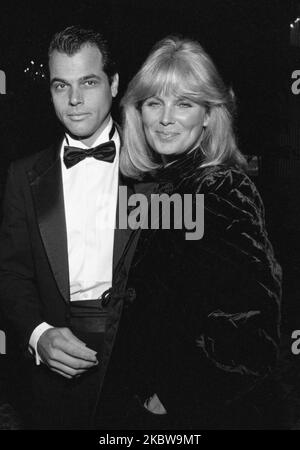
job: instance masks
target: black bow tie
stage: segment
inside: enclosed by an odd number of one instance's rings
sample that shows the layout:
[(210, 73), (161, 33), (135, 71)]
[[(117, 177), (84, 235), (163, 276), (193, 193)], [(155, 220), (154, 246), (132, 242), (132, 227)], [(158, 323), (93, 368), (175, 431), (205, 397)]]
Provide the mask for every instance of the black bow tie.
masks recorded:
[(94, 157), (95, 159), (104, 161), (112, 163), (114, 161), (116, 150), (114, 141), (109, 141), (99, 145), (93, 148), (87, 149), (83, 149), (75, 147), (69, 146), (64, 146), (64, 162), (66, 167), (70, 168), (86, 158), (87, 157)]
[(115, 130), (115, 126), (114, 123), (109, 134), (109, 141), (99, 145), (93, 148), (87, 149), (77, 148), (79, 147), (65, 146), (64, 149), (64, 162), (66, 167), (70, 168), (86, 158), (87, 157), (94, 157), (95, 159), (104, 161), (112, 163), (115, 157), (116, 151), (115, 143), (111, 140), (114, 134)]

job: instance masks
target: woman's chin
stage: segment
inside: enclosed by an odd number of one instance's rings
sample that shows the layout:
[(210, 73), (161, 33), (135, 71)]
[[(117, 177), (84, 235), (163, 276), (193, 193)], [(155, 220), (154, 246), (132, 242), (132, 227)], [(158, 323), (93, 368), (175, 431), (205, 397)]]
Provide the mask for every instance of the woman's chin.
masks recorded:
[(185, 153), (185, 151), (182, 151), (182, 147), (178, 148), (178, 146), (164, 145), (156, 145), (158, 146), (154, 147), (155, 152), (161, 155), (161, 157), (175, 157), (180, 154), (183, 153)]

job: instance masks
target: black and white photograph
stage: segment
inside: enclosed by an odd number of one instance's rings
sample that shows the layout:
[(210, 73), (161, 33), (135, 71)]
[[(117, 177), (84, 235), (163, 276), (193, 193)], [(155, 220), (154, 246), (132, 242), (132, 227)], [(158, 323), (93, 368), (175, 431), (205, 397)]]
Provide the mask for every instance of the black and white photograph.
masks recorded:
[(0, 430), (97, 430), (100, 445), (135, 445), (134, 433), (143, 433), (154, 444), (168, 444), (173, 434), (174, 443), (198, 444), (198, 433), (219, 430), (300, 430), (300, 175), (300, 0), (146, 0), (22, 1), (10, 0), (0, 5)]

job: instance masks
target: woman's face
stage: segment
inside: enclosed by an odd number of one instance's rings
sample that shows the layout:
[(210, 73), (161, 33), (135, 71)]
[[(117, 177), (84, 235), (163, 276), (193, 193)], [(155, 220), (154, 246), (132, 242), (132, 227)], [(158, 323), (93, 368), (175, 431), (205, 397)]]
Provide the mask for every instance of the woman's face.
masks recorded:
[(203, 127), (207, 125), (209, 118), (205, 108), (202, 106), (184, 97), (178, 97), (172, 94), (167, 95), (156, 95), (145, 100), (142, 106), (141, 113), (146, 140), (152, 149), (161, 155), (164, 162), (168, 162), (173, 157), (178, 154), (186, 152), (195, 148), (199, 145)]

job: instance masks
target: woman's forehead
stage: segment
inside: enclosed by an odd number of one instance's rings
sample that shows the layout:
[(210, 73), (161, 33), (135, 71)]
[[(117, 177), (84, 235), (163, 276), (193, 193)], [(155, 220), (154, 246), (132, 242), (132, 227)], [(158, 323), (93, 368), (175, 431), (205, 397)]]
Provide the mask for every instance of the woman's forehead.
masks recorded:
[(199, 98), (199, 90), (195, 90), (195, 86), (191, 86), (187, 83), (181, 83), (176, 83), (152, 84), (147, 91), (147, 97), (173, 97), (177, 99), (184, 98), (189, 98), (195, 100)]
[(183, 96), (188, 95), (188, 93), (199, 91), (198, 80), (195, 79), (195, 76), (187, 67), (169, 66), (168, 68), (164, 67), (157, 70), (148, 77), (147, 84), (148, 92), (152, 95), (156, 95), (160, 94), (165, 95), (172, 95)]
[(155, 98), (164, 100), (166, 99), (177, 100), (175, 101), (182, 99), (187, 99), (191, 97), (188, 92), (183, 92), (185, 91), (179, 92), (170, 92), (172, 91), (167, 92), (163, 91), (158, 91), (160, 92), (156, 92), (150, 95), (150, 97), (155, 97)]

